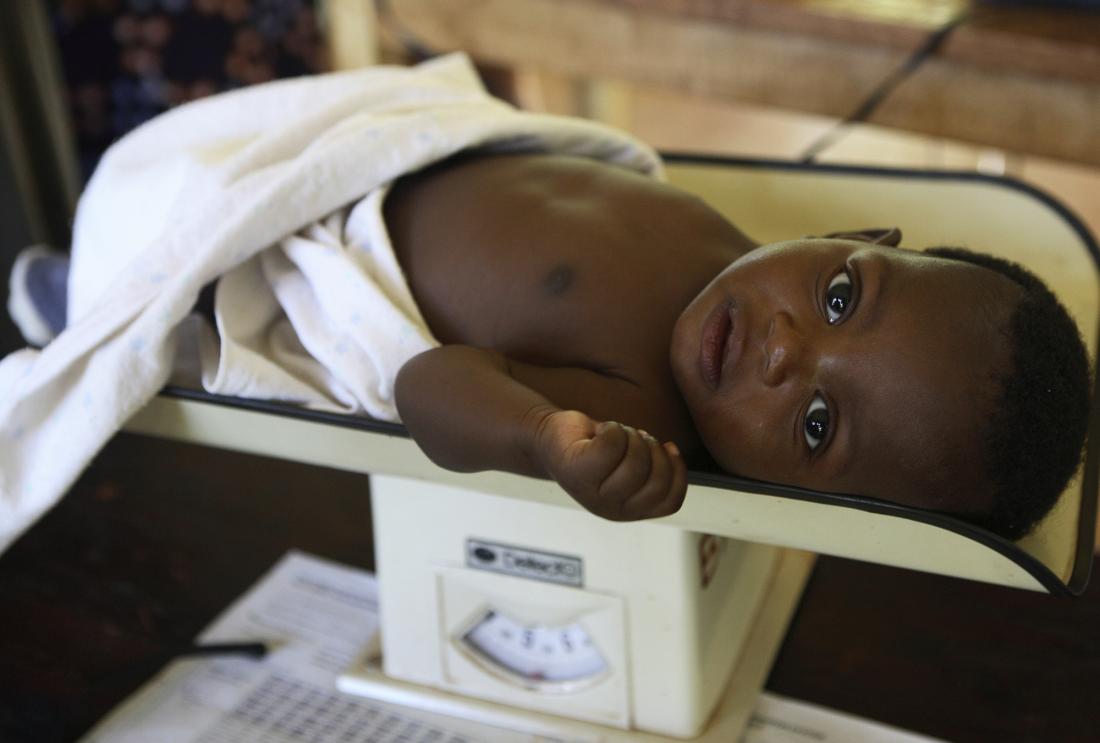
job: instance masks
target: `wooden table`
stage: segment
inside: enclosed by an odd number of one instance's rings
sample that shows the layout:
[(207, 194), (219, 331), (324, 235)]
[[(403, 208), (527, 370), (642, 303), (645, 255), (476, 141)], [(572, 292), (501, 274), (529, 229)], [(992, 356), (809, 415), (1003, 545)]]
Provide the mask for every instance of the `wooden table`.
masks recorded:
[[(0, 741), (71, 741), (139, 686), (164, 663), (173, 648), (185, 644), (288, 549), (295, 547), (364, 568), (372, 568), (370, 510), (363, 479), (346, 473), (122, 434), (103, 451), (66, 499), (0, 559)], [(767, 685), (770, 690), (954, 741), (1097, 741), (1100, 729), (1100, 583), (1080, 599), (1067, 600), (837, 559), (821, 558)]]
[(871, 120), (886, 126), (1084, 164), (1100, 164), (1100, 10), (1030, 9), (970, 0), (477, 0), (403, 0), (389, 3), (394, 11), (381, 21), (392, 39), (396, 30), (436, 51), (465, 50), (480, 62), (588, 79), (608, 79), (662, 86), (718, 100), (741, 101), (842, 118), (850, 114), (869, 92), (936, 28), (964, 11), (970, 14), (938, 54), (893, 93)]

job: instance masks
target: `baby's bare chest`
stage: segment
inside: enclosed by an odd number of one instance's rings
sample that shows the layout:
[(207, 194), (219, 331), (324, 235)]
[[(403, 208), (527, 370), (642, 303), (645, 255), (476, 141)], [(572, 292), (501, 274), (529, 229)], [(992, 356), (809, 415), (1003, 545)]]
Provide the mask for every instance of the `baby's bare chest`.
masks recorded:
[(556, 162), (543, 158), (493, 158), (455, 167), (398, 186), (387, 204), (388, 227), (411, 288), (429, 326), (441, 341), (493, 348), (515, 358), (545, 365), (569, 365), (632, 372), (666, 364), (669, 335), (679, 314), (714, 273), (713, 250), (684, 216), (674, 195), (668, 203), (636, 175), (606, 174), (586, 163)]

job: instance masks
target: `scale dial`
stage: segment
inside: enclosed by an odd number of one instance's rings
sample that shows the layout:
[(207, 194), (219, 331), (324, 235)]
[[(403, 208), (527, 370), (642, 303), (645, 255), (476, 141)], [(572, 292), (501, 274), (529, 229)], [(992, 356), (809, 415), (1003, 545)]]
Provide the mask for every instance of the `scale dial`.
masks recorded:
[(480, 617), (460, 639), (459, 646), (484, 668), (517, 685), (544, 692), (570, 692), (591, 686), (608, 674), (608, 665), (587, 632), (578, 622), (557, 626), (525, 624), (497, 610), (489, 610)]

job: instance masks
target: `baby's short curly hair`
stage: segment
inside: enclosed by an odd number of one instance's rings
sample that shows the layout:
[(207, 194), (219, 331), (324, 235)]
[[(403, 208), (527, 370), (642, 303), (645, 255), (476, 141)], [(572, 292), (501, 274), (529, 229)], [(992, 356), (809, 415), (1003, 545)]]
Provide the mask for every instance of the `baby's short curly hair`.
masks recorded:
[(1075, 324), (1064, 307), (1039, 278), (1015, 262), (954, 247), (934, 247), (923, 251), (932, 256), (966, 262), (998, 272), (1018, 284), (1025, 293), (1011, 313), (1008, 331), (1011, 354), (1010, 367), (1004, 372), (986, 434), (986, 465), (994, 493), (993, 505), (989, 513), (961, 517), (1014, 541), (1028, 533), (1053, 507), (1080, 463), (1089, 421), (1090, 375), (1087, 351)]

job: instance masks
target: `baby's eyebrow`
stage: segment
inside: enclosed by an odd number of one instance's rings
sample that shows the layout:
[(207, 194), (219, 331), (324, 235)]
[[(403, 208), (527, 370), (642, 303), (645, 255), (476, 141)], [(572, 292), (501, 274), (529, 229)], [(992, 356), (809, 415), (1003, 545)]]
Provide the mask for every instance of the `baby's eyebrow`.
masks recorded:
[(859, 283), (859, 300), (854, 312), (859, 316), (856, 320), (860, 332), (871, 332), (882, 315), (881, 308), (881, 301), (890, 281), (892, 273), (892, 265), (887, 261), (875, 261), (878, 267), (874, 270), (868, 270), (864, 267), (871, 262), (867, 260), (861, 260), (857, 257), (853, 262), (855, 266)]
[(834, 428), (828, 450), (823, 458), (827, 477), (837, 483), (849, 474), (856, 462), (862, 459), (859, 453), (861, 427), (859, 423), (864, 407), (866, 396), (861, 395), (856, 382), (849, 378), (837, 384), (838, 380), (833, 381), (832, 405), (830, 411), (831, 424)]
[[(854, 462), (861, 458), (855, 455), (859, 444), (859, 431), (853, 415), (841, 415), (837, 416), (838, 430), (835, 431), (830, 454), (830, 477), (838, 481), (845, 477), (851, 470)], [(841, 435), (843, 435), (843, 446), (840, 446), (841, 442)]]

